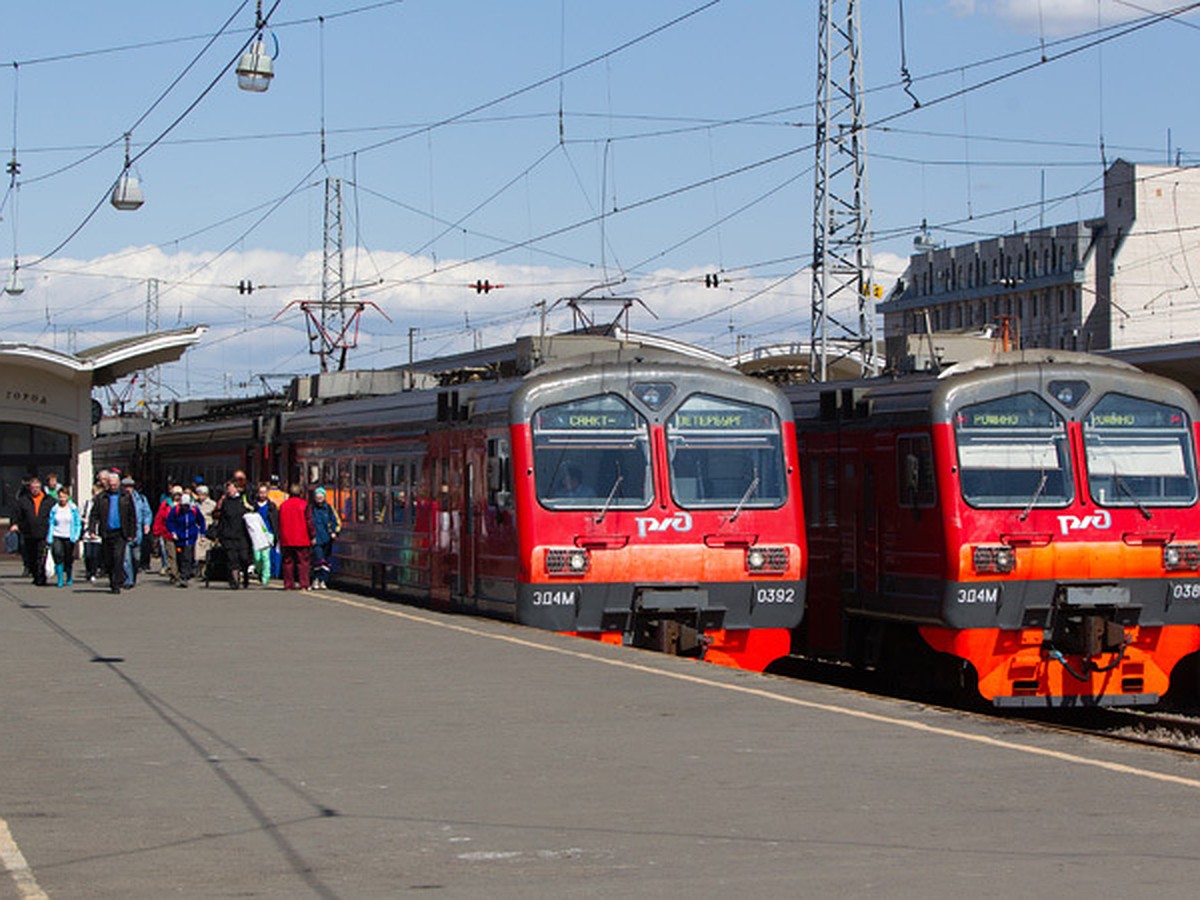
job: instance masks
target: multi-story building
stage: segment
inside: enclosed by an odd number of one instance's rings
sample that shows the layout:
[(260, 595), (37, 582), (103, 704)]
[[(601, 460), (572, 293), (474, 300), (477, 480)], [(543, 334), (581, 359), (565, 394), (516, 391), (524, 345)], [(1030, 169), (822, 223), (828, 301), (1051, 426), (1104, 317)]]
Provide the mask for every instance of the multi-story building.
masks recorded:
[(904, 346), (908, 335), (969, 330), (1004, 322), (1019, 346), (1092, 351), (1111, 351), (1189, 341), (1200, 335), (1200, 168), (1136, 165), (1118, 159), (1104, 174), (1102, 218), (1055, 225), (950, 247), (918, 246), (903, 276), (879, 308), (890, 349)]

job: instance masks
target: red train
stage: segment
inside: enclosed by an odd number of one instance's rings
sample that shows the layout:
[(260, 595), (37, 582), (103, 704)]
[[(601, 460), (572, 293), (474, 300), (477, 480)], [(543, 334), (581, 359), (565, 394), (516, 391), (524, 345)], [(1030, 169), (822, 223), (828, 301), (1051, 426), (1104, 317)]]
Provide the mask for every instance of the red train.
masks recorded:
[(415, 599), (433, 606), (507, 617), (534, 627), (656, 648), (758, 671), (790, 650), (791, 631), (804, 614), (806, 556), (792, 409), (778, 388), (732, 371), (663, 351), (635, 347), (546, 364), (529, 375), (285, 408), (175, 424), (155, 431), (145, 452), (157, 477), (203, 475), (212, 480), (242, 466), (256, 479), (273, 470), (312, 489), (323, 485), (344, 520), (335, 548), (334, 583)]
[(972, 689), (996, 706), (1140, 705), (1156, 703), (1167, 690), (1177, 663), (1200, 648), (1200, 509), (1197, 505), (1196, 443), (1200, 408), (1184, 387), (1115, 362), (1066, 352), (1029, 351), (1004, 355), (989, 363), (958, 365), (939, 375), (788, 388), (799, 432), (811, 556), (808, 607), (798, 640), (803, 654), (842, 659)]

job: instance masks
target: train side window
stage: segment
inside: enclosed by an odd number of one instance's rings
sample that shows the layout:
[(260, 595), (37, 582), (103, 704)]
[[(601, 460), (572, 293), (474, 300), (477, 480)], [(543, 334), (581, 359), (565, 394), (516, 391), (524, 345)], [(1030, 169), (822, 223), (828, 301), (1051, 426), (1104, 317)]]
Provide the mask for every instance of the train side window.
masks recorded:
[(338, 462), (338, 489), (341, 491), (347, 491), (352, 487), (350, 462), (346, 460), (342, 460)]
[(391, 463), (391, 523), (400, 526), (405, 523), (408, 512), (408, 465), (401, 462)]
[(367, 463), (363, 462), (361, 463), (356, 463), (354, 467), (354, 482), (356, 487), (362, 488), (369, 486), (369, 467)]
[(321, 483), (328, 486), (335, 486), (335, 465), (333, 461), (327, 460), (322, 463), (322, 478)]
[(371, 477), (372, 485), (377, 488), (387, 487), (388, 483), (388, 466), (384, 463), (373, 463), (371, 469)]
[(386, 489), (376, 488), (371, 492), (371, 513), (372, 521), (376, 524), (385, 524), (387, 520), (388, 496)]
[(487, 444), (487, 463), (486, 468), (487, 478), (488, 504), (501, 509), (509, 508), (512, 503), (512, 473), (509, 442), (504, 438), (489, 438)]
[(369, 493), (366, 489), (355, 490), (355, 520), (359, 522), (367, 522), (369, 519)]
[(936, 488), (931, 441), (929, 435), (902, 435), (897, 438), (897, 471), (898, 504), (901, 508), (933, 507), (936, 503)]
[(313, 462), (308, 464), (308, 484), (314, 486), (320, 484), (321, 476), (321, 463)]

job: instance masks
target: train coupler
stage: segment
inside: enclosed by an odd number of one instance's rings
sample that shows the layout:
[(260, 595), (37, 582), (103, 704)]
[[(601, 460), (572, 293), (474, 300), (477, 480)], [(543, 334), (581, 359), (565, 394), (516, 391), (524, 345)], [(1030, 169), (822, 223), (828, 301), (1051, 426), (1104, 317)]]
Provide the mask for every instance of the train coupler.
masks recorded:
[(634, 646), (679, 656), (701, 658), (711, 641), (702, 631), (692, 624), (674, 619), (639, 619), (635, 624), (632, 642)]

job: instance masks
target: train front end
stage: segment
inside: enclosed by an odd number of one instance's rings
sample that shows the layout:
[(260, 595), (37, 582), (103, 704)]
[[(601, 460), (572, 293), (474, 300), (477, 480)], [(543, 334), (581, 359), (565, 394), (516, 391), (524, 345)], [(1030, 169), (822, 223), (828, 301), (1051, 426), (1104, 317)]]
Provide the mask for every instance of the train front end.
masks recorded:
[(539, 375), (514, 394), (511, 406), (514, 488), (519, 529), (517, 619), (525, 624), (757, 670), (789, 652), (790, 630), (800, 621), (804, 608), (806, 555), (797, 474), (795, 433), (790, 406), (775, 388), (728, 370), (668, 361), (628, 361), (617, 358)]
[(996, 706), (1145, 705), (1156, 703), (1170, 686), (1172, 670), (1183, 657), (1200, 649), (1200, 509), (1197, 505), (1196, 438), (1198, 411), (1194, 397), (1179, 385), (1123, 367), (1059, 362), (994, 368), (951, 379), (934, 394), (934, 443), (939, 491), (945, 499), (946, 578), (940, 602), (943, 626), (919, 628), (932, 648), (969, 661), (977, 676), (979, 693)]

